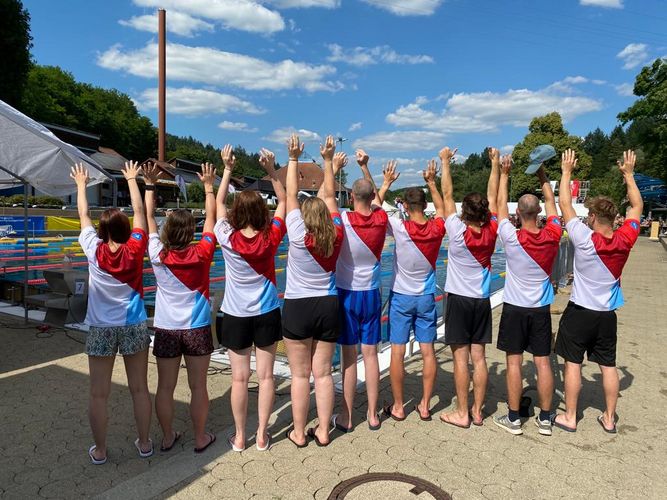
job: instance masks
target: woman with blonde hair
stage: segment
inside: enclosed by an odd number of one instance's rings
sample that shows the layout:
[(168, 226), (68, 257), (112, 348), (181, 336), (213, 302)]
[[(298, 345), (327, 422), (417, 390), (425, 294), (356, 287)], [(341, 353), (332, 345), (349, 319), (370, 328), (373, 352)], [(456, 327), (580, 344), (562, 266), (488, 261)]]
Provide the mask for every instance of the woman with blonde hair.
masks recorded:
[[(298, 194), (298, 160), (304, 148), (297, 135), (292, 135), (288, 143), (289, 160), (286, 183), (287, 193), (287, 229), (289, 240), (287, 271), (287, 280), (283, 313), (283, 332), (292, 379), (291, 389), (293, 428), (288, 430), (285, 436), (298, 447), (305, 447), (309, 437), (315, 440), (318, 446), (329, 445), (329, 423), (332, 415), (334, 402), (334, 387), (331, 373), (332, 359), (339, 333), (338, 300), (335, 278), (336, 263), (344, 237), (343, 228), (335, 196), (334, 175), (334, 161), (338, 167), (345, 165), (346, 157), (341, 153), (334, 155), (335, 148), (333, 136), (327, 137), (325, 145), (320, 148), (324, 163), (324, 180), (317, 197), (308, 198), (299, 207)], [(319, 426), (306, 430), (306, 426), (309, 407), (310, 379), (311, 373), (314, 379)]]
[(225, 203), (235, 162), (231, 146), (226, 145), (221, 154), (225, 168), (217, 197), (217, 220), (215, 231), (223, 252), (226, 279), (225, 292), (221, 309), (223, 313), (221, 342), (228, 350), (232, 373), (231, 404), (235, 425), (235, 433), (227, 439), (233, 451), (244, 451), (246, 444), (246, 428), (248, 397), (248, 385), (251, 372), (251, 356), (253, 345), (255, 349), (256, 371), (259, 385), (258, 396), (258, 426), (255, 439), (256, 448), (260, 451), (267, 451), (271, 444), (271, 436), (268, 430), (268, 422), (273, 409), (275, 391), (273, 372), (277, 343), (281, 338), (281, 316), (276, 283), (275, 256), (286, 231), (285, 222), (285, 189), (275, 175), (275, 154), (263, 148), (260, 154), (260, 163), (270, 177), (278, 202), (273, 218), (271, 218), (266, 203), (257, 191), (244, 191), (236, 194), (231, 210), (227, 209)]

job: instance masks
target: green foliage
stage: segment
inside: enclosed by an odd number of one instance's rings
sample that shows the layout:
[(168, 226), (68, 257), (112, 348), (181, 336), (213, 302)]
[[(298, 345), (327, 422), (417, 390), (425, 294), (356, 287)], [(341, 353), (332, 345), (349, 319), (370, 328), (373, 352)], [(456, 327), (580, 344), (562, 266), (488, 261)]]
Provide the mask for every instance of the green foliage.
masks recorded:
[(12, 106), (16, 107), (20, 106), (21, 99), (30, 68), (32, 64), (30, 52), (32, 45), (32, 38), (30, 32), (30, 16), (20, 0), (0, 0), (0, 99)]
[[(62, 207), (64, 203), (62, 199), (51, 196), (28, 196), (28, 206), (49, 207)], [(10, 207), (14, 205), (18, 205), (23, 206), (23, 201), (24, 197), (21, 193), (16, 195), (6, 196), (0, 197), (0, 206), (5, 206)]]
[(188, 185), (186, 189), (188, 202), (197, 203), (204, 202), (205, 194), (203, 184), (199, 182), (195, 182)]

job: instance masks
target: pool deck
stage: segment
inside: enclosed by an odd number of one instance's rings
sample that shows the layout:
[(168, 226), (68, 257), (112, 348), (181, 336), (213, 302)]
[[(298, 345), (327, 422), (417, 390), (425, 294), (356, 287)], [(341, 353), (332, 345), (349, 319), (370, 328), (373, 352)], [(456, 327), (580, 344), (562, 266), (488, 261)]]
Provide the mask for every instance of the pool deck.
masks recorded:
[[(641, 238), (631, 255), (622, 279), (627, 305), (618, 312), (619, 334), (618, 358), (621, 387), (619, 433), (615, 436), (604, 434), (595, 419), (604, 405), (599, 373), (594, 365), (585, 365), (580, 408), (584, 416), (575, 435), (555, 429), (553, 437), (541, 437), (531, 422), (525, 423), (523, 436), (513, 436), (496, 427), (487, 417), (483, 427), (460, 430), (435, 421), (422, 423), (413, 411), (404, 422), (384, 421), (380, 432), (370, 432), (363, 421), (351, 434), (332, 433), (332, 445), (320, 449), (313, 443), (300, 451), (282, 437), (291, 419), (288, 382), (279, 383), (272, 429), (276, 441), (269, 452), (257, 452), (253, 446), (243, 453), (233, 453), (225, 441), (233, 426), (229, 404), (230, 376), (227, 370), (209, 376), (211, 404), (210, 427), (218, 434), (218, 442), (202, 455), (194, 455), (188, 412), (188, 391), (185, 373), (181, 373), (176, 393), (176, 423), (186, 435), (171, 452), (140, 460), (133, 445), (133, 420), (122, 361), (116, 363), (110, 402), (109, 461), (105, 466), (91, 466), (86, 451), (92, 442), (87, 420), (87, 359), (82, 353), (82, 332), (55, 331), (51, 336), (37, 336), (34, 323), (25, 328), (20, 320), (0, 313), (0, 338), (3, 346), (0, 364), (0, 498), (76, 497), (129, 498), (327, 498), (339, 482), (370, 472), (402, 473), (429, 481), (457, 499), (499, 498), (662, 498), (667, 488), (667, 369), (666, 314), (667, 253), (660, 244)], [(488, 416), (505, 409), (504, 365), (502, 353), (490, 346), (488, 353), (490, 380), (485, 412)], [(438, 345), (439, 377), (433, 401), (435, 415), (450, 405), (453, 395), (451, 350)], [(415, 498), (409, 486), (392, 480), (359, 486), (347, 498)], [(419, 358), (407, 363), (406, 395), (410, 409), (420, 394)], [(387, 373), (382, 376), (381, 400), (391, 400)], [(149, 364), (149, 387), (155, 391), (157, 374), (155, 364)], [(151, 432), (155, 443), (161, 440), (156, 418)], [(357, 422), (361, 419), (365, 397), (359, 396)], [(500, 308), (494, 312), (494, 338), (497, 330)], [(558, 295), (558, 304), (561, 308), (568, 296)], [(255, 412), (255, 401), (250, 400), (250, 415)], [(433, 498), (426, 491), (417, 498)], [(560, 316), (552, 316), (555, 326)]]

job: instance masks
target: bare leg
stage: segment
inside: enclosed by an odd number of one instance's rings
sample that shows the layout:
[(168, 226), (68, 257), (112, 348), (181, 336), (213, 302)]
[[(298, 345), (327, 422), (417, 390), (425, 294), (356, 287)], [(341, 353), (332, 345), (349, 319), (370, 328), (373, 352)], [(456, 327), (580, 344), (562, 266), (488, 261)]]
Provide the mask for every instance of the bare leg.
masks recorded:
[(354, 405), (354, 401), (357, 385), (357, 345), (342, 345), (342, 359), (343, 369), (342, 373), (343, 379), (343, 397), (341, 406), (341, 410), (338, 416), (337, 423), (349, 429), (352, 429), (352, 413)]
[(522, 380), (522, 370), (523, 354), (516, 354), (506, 353), (506, 362), (507, 366), (506, 371), (506, 380), (508, 399), (508, 405), (510, 410), (515, 411), (519, 411), (520, 407), (521, 394), (523, 389)]
[(440, 418), (445, 421), (449, 422), (462, 426), (469, 426), (470, 420), (468, 406), (468, 395), (470, 383), (470, 377), (468, 363), (470, 355), (470, 345), (451, 345), (454, 361), (454, 377), (457, 400), (457, 407), (453, 412), (441, 414)]
[(423, 382), (423, 396), (418, 406), (418, 410), (422, 417), (430, 416), (430, 403), (434, 386), (436, 381), (437, 371), (436, 361), (433, 343), (420, 343), (420, 350), (422, 354), (423, 364), (422, 380)]
[(209, 405), (209, 400), (207, 388), (207, 378), (210, 361), (210, 355), (204, 355), (202, 356), (185, 356), (185, 362), (187, 370), (189, 387), (191, 392), (190, 409), (191, 418), (193, 425), (195, 441), (195, 448), (201, 448), (207, 445), (213, 439), (206, 433), (206, 423), (208, 415)]
[(275, 343), (266, 347), (256, 348), (256, 371), (259, 383), (258, 398), (258, 427), (256, 437), (256, 444), (262, 449), (266, 444), (268, 432), (267, 432), (270, 416), (273, 410), (275, 394), (274, 372), (273, 374), (277, 344)]
[(316, 405), (318, 417), (318, 426), (316, 430), (316, 434), (320, 442), (324, 444), (329, 442), (329, 426), (333, 411), (334, 403), (334, 388), (333, 379), (331, 371), (332, 365), (332, 360), (336, 344), (332, 342), (314, 341), (312, 359), (311, 363), (315, 386)]
[(147, 381), (148, 348), (137, 353), (123, 357), (127, 376), (129, 389), (132, 396), (135, 420), (136, 422), (139, 440), (139, 446), (143, 452), (147, 452), (151, 450), (150, 435), (150, 430), (152, 407)]
[(565, 371), (564, 382), (565, 396), (566, 412), (557, 416), (556, 421), (561, 424), (571, 428), (576, 428), (577, 424), (576, 416), (578, 399), (581, 388), (581, 365), (576, 363), (565, 361)]
[(554, 391), (554, 379), (549, 356), (535, 356), (534, 359), (537, 375), (537, 384), (540, 408), (542, 411), (551, 411), (552, 401)]
[(471, 411), (473, 418), (477, 421), (482, 420), (482, 409), (484, 402), (488, 380), (488, 370), (485, 355), (485, 344), (471, 344), (471, 356), (474, 370), (473, 373), (473, 386), (474, 402)]
[(251, 348), (240, 350), (235, 350), (229, 349), (228, 352), (230, 358), (232, 371), (231, 406), (235, 424), (235, 436), (234, 443), (237, 448), (245, 448), (246, 436), (246, 428), (248, 397), (248, 384), (251, 372), (250, 367)]
[(365, 382), (368, 402), (367, 417), (370, 425), (374, 426), (379, 424), (378, 410), (379, 390), (379, 386), (380, 376), (377, 349), (377, 345), (368, 345), (362, 344), (361, 348), (363, 357), (365, 372)]
[(406, 344), (391, 344), (391, 350), (390, 373), (390, 378), (393, 400), (391, 411), (396, 417), (401, 418), (405, 416), (403, 396), (403, 383), (405, 374), (404, 367), (404, 359), (406, 348)]
[(89, 356), (90, 389), (89, 404), (89, 420), (96, 448), (93, 452), (93, 456), (97, 459), (104, 459), (107, 455), (107, 444), (106, 440), (107, 436), (108, 412), (107, 407), (108, 399), (110, 394), (112, 373), (115, 360), (115, 356)]
[(292, 436), (296, 443), (301, 444), (306, 442), (306, 426), (308, 415), (309, 406), (310, 386), (312, 339), (296, 340), (288, 339), (284, 339), (287, 351), (289, 365), (292, 379), (291, 382), (291, 393), (292, 409), (294, 430)]
[(170, 446), (175, 438), (176, 434), (173, 428), (174, 406), (174, 393), (177, 383), (180, 368), (181, 356), (171, 358), (156, 358), (158, 373), (158, 384), (155, 399), (155, 404), (156, 414), (163, 433), (162, 443), (162, 447), (166, 447)]
[(616, 367), (612, 367), (599, 365), (602, 375), (602, 380), (604, 391), (606, 406), (606, 410), (603, 416), (603, 421), (605, 428), (610, 430), (614, 428), (616, 408), (620, 387), (618, 372)]

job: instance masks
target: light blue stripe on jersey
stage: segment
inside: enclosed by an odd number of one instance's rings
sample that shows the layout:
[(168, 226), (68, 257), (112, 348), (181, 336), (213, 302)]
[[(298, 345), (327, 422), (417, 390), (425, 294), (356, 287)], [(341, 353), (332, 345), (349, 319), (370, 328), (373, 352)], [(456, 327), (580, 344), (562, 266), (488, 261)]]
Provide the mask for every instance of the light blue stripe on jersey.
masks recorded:
[(553, 301), (554, 298), (553, 287), (549, 279), (544, 279), (542, 287), (542, 295), (540, 299), (540, 306), (550, 305)]
[(434, 270), (431, 270), (426, 277), (424, 281), (424, 290), (422, 295), (434, 294), (436, 291), (436, 275)]
[(264, 284), (260, 298), (260, 314), (264, 314), (274, 310), (280, 306), (278, 299), (276, 287), (270, 280), (266, 279)]
[(195, 302), (193, 307), (190, 328), (199, 328), (210, 324), (211, 316), (209, 301), (204, 295), (199, 292), (195, 292)]
[(482, 273), (482, 283), (481, 292), (482, 298), (487, 298), (490, 296), (491, 278), (491, 271), (487, 268), (483, 268)]
[(147, 319), (146, 310), (145, 312), (144, 302), (140, 295), (137, 291), (133, 291), (130, 297), (130, 300), (128, 304), (126, 318), (126, 325), (134, 325), (144, 321)]
[(624, 297), (621, 288), (620, 284), (620, 280), (617, 280), (613, 286), (611, 290), (610, 299), (608, 303), (609, 310), (614, 310), (623, 306), (624, 304)]

